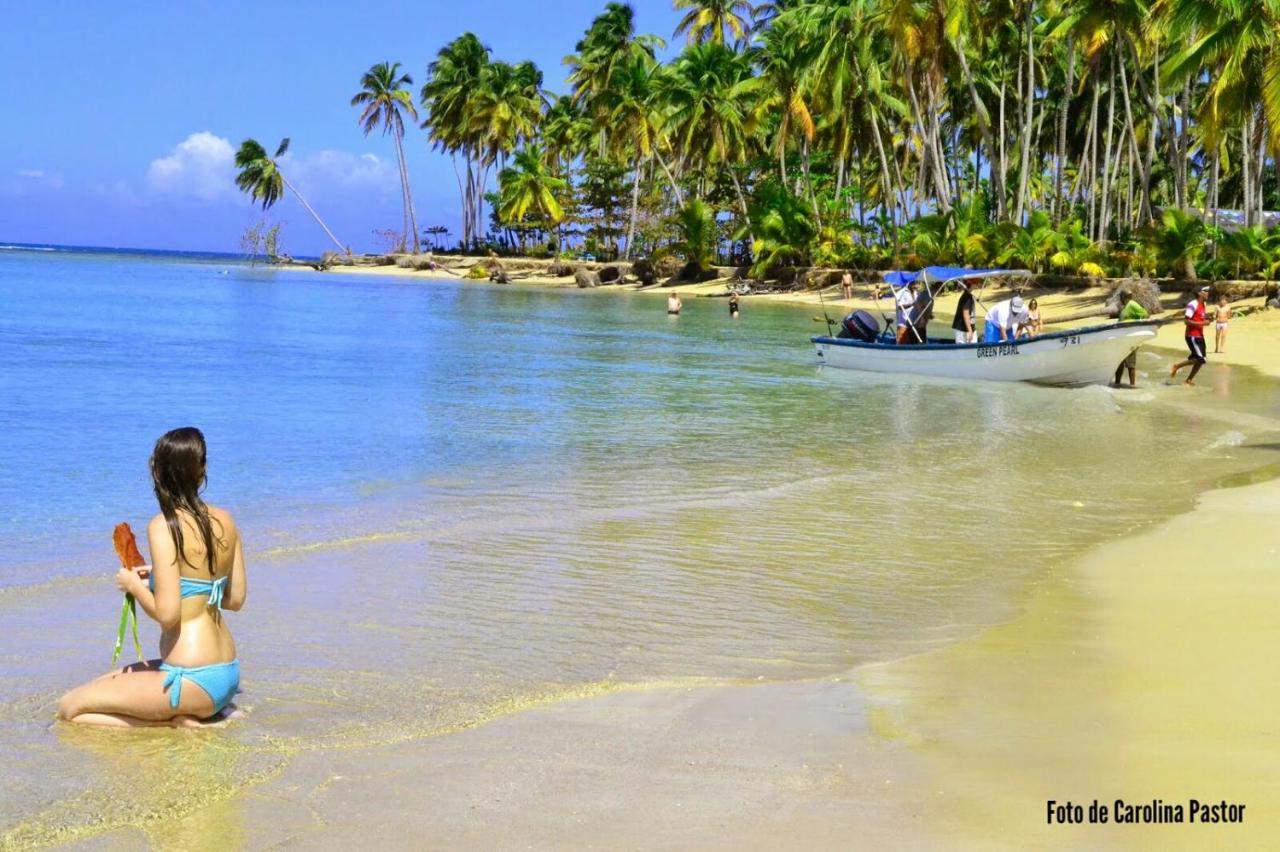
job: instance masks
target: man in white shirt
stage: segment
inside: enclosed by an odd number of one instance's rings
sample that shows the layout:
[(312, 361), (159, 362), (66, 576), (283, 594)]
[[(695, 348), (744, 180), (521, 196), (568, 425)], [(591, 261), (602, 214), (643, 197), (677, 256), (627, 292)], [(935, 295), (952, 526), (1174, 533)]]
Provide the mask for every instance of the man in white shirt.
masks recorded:
[(1012, 342), (1016, 340), (1019, 327), (1029, 319), (1029, 312), (1026, 308), (1021, 296), (1016, 295), (1011, 299), (1002, 301), (994, 305), (986, 314), (984, 326), (984, 343)]

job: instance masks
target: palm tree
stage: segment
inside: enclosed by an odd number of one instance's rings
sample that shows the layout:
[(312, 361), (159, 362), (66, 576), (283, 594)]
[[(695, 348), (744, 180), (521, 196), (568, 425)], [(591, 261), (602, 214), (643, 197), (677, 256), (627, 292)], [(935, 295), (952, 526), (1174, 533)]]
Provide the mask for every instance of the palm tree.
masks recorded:
[(402, 113), (416, 122), (418, 117), (410, 92), (405, 87), (413, 84), (409, 74), (399, 74), (400, 63), (383, 62), (372, 66), (361, 78), (362, 90), (352, 97), (351, 106), (364, 106), (359, 119), (366, 136), (381, 124), (384, 134), (390, 133), (394, 138), (401, 180), (404, 209), (404, 234), (399, 248), (403, 252), (405, 240), (411, 240), (411, 253), (417, 254), (421, 248), (403, 149), (404, 126)]
[(633, 8), (629, 4), (610, 2), (603, 13), (595, 18), (575, 48), (576, 52), (563, 60), (571, 69), (567, 79), (573, 90), (573, 98), (592, 122), (598, 137), (599, 153), (603, 155), (607, 147), (610, 128), (608, 122), (619, 69), (626, 69), (639, 59), (654, 60), (656, 48), (666, 45), (657, 35), (635, 35)]
[(660, 118), (660, 132), (669, 138), (682, 163), (701, 169), (704, 182), (709, 170), (724, 167), (733, 182), (743, 219), (750, 219), (746, 199), (735, 167), (745, 160), (759, 122), (757, 107), (758, 96), (763, 89), (763, 81), (752, 74), (750, 58), (721, 44), (705, 43), (686, 48), (657, 80), (657, 95), (665, 107)]
[(503, 165), (506, 156), (518, 146), (532, 139), (540, 122), (545, 99), (542, 87), (543, 75), (534, 63), (527, 61), (514, 65), (499, 61), (486, 65), (479, 87), (473, 96), (471, 128), (483, 141), (482, 151), (485, 163)]
[(543, 148), (536, 144), (531, 144), (514, 154), (512, 167), (505, 169), (499, 173), (500, 199), (498, 213), (500, 219), (507, 224), (520, 224), (531, 211), (539, 222), (554, 226), (562, 220), (564, 215), (562, 206), (556, 196), (569, 186), (567, 181), (552, 174), (547, 164)]
[(744, 0), (673, 0), (674, 10), (689, 10), (680, 20), (674, 32), (675, 38), (686, 32), (689, 44), (700, 44), (706, 42), (725, 45), (727, 31), (731, 37), (733, 43), (746, 43), (752, 30), (753, 6)]
[(815, 124), (807, 102), (807, 80), (814, 56), (816, 44), (805, 37), (803, 32), (793, 19), (784, 18), (765, 30), (762, 37), (763, 48), (760, 52), (761, 72), (770, 89), (761, 105), (762, 109), (777, 108), (779, 122), (776, 137), (776, 145), (781, 182), (787, 183), (786, 153), (793, 127), (798, 128), (806, 142), (812, 142), (815, 135)]
[(543, 116), (540, 128), (540, 138), (547, 148), (547, 152), (559, 170), (564, 171), (571, 162), (586, 153), (591, 143), (593, 129), (590, 121), (577, 104), (572, 96), (562, 94), (552, 102)]
[[(435, 60), (428, 66), (428, 78), (420, 93), (420, 100), (426, 116), (423, 126), (428, 129), (433, 146), (450, 154), (454, 161), (462, 207), (462, 244), (471, 248), (480, 231), (483, 177), (482, 150), (483, 139), (476, 129), (476, 100), (486, 78), (490, 50), (472, 33), (466, 32), (440, 49)], [(457, 170), (459, 153), (463, 159), (465, 172)]]
[(637, 52), (627, 64), (617, 70), (614, 79), (614, 89), (610, 96), (611, 108), (608, 121), (614, 132), (610, 137), (610, 150), (620, 161), (629, 163), (633, 170), (632, 201), (624, 259), (630, 259), (635, 237), (643, 162), (655, 154), (655, 133), (653, 107), (653, 75), (656, 62), (643, 53)]
[(241, 190), (250, 194), (253, 200), (260, 201), (264, 211), (273, 206), (281, 197), (284, 188), (288, 188), (317, 222), (341, 252), (350, 254), (350, 249), (343, 246), (294, 186), (287, 181), (276, 162), (285, 155), (290, 145), (290, 138), (284, 138), (279, 145), (274, 157), (268, 157), (266, 151), (260, 143), (250, 138), (242, 142), (235, 156), (235, 165), (240, 170), (236, 177), (236, 184)]
[(1194, 262), (1202, 253), (1208, 238), (1208, 232), (1204, 223), (1199, 217), (1185, 213), (1175, 208), (1163, 210), (1160, 226), (1154, 225), (1144, 230), (1144, 241), (1153, 250), (1163, 267), (1179, 277), (1194, 281), (1197, 277)]
[[(1154, 9), (1175, 43), (1185, 45), (1168, 59), (1163, 69), (1167, 79), (1196, 82), (1208, 71), (1208, 82), (1198, 113), (1206, 148), (1216, 149), (1230, 127), (1240, 123), (1241, 150), (1240, 159), (1246, 226), (1259, 224), (1263, 203), (1262, 182), (1266, 148), (1280, 152), (1280, 27), (1280, 6), (1273, 2), (1239, 2), (1235, 0), (1158, 0)], [(1264, 144), (1264, 131), (1270, 146)]]
[(674, 254), (684, 259), (686, 264), (685, 277), (699, 277), (714, 265), (716, 259), (717, 235), (715, 214), (711, 207), (703, 201), (695, 198), (691, 200), (679, 210), (673, 221), (678, 238), (655, 253), (659, 257)]

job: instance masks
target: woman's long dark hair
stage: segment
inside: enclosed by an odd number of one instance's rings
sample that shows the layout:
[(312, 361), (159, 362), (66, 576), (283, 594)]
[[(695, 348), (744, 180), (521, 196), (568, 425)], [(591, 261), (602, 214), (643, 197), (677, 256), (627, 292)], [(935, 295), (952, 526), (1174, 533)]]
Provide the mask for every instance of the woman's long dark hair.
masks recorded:
[(200, 533), (206, 548), (208, 568), (211, 575), (215, 573), (215, 552), (214, 535), (208, 508), (198, 493), (206, 481), (206, 442), (200, 430), (194, 427), (184, 427), (167, 432), (158, 439), (149, 463), (153, 481), (154, 492), (176, 545), (179, 559), (196, 568), (185, 556), (182, 529), (177, 513), (179, 509), (190, 515)]

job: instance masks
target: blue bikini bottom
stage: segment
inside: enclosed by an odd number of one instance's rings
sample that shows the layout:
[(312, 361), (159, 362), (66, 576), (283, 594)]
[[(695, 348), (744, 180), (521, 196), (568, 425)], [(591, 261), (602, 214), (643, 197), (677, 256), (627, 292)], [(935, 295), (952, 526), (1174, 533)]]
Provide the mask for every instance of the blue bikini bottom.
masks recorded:
[(169, 690), (171, 707), (176, 709), (180, 702), (183, 679), (189, 680), (205, 691), (213, 701), (215, 715), (223, 710), (239, 690), (240, 668), (238, 659), (229, 662), (197, 667), (181, 667), (162, 662), (159, 669), (168, 673), (163, 683), (163, 689)]

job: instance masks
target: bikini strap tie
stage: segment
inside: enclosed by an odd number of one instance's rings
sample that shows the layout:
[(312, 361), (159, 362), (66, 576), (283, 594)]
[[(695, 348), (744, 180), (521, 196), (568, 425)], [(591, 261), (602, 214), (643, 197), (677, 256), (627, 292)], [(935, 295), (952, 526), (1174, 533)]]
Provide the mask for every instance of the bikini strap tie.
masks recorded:
[(182, 667), (174, 666), (163, 662), (159, 668), (167, 673), (163, 683), (162, 691), (168, 690), (170, 694), (170, 704), (173, 709), (177, 709), (180, 701), (181, 691), (182, 675), (184, 671)]
[(214, 607), (221, 608), (222, 602), (229, 575), (214, 580), (211, 584), (208, 600), (208, 605)]

